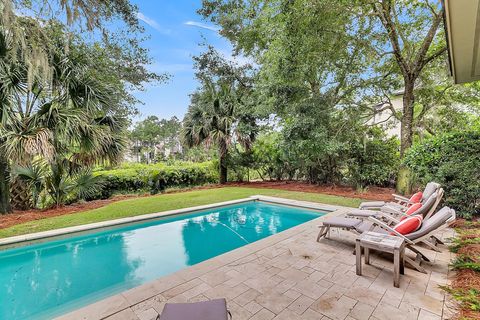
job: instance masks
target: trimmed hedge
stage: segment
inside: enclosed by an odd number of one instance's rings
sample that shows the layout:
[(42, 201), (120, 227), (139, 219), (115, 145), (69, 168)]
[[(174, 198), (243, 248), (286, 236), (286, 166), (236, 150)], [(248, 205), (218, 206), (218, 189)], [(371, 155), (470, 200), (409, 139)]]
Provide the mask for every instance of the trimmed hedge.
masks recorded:
[(144, 165), (146, 164), (126, 164), (116, 169), (95, 171), (94, 175), (102, 178), (103, 184), (103, 190), (91, 199), (105, 199), (116, 193), (135, 193), (141, 191), (146, 191), (152, 194), (163, 192), (166, 188), (177, 187), (185, 187), (194, 186), (217, 182), (219, 177), (214, 162), (195, 163), (185, 162), (181, 162), (172, 165), (158, 164)]
[(409, 151), (405, 158), (405, 163), (414, 173), (423, 184), (429, 181), (434, 181), (440, 183), (445, 191), (444, 204), (453, 208), (457, 211), (459, 215), (467, 218), (476, 215), (480, 215), (480, 131), (464, 131), (462, 132), (454, 132), (436, 136), (412, 147)]

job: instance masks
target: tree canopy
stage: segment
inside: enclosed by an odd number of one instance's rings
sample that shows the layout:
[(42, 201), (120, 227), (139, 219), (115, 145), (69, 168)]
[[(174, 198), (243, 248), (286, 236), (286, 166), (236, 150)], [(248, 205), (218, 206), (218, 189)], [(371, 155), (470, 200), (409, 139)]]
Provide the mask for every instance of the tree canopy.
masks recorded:
[[(118, 18), (125, 22), (131, 30), (141, 31), (136, 22), (135, 8), (126, 1), (95, 2), (70, 1), (5, 1), (0, 4), (0, 10), (3, 14), (0, 23), (0, 136), (1, 166), (0, 183), (2, 191), (0, 209), (1, 213), (10, 211), (9, 202), (10, 181), (18, 185), (12, 189), (22, 195), (21, 202), (27, 203), (25, 191), (13, 178), (10, 170), (12, 166), (29, 164), (38, 156), (50, 163), (51, 172), (56, 174), (56, 190), (65, 183), (64, 174), (71, 175), (77, 166), (88, 166), (105, 160), (114, 162), (120, 159), (125, 143), (124, 139), (127, 116), (136, 112), (134, 105), (137, 101), (132, 94), (132, 89), (142, 89), (144, 83), (163, 80), (164, 76), (146, 71), (149, 61), (148, 52), (139, 45), (138, 33), (133, 39), (121, 33), (110, 33), (103, 27), (107, 20)], [(75, 28), (86, 28), (93, 37), (87, 38), (84, 33), (74, 32)], [(56, 11), (67, 15), (63, 24)], [(102, 31), (103, 37), (95, 37), (94, 32)]]
[[(252, 1), (204, 0), (200, 13), (222, 27), (220, 32), (232, 42), (237, 52), (252, 57), (259, 66), (259, 77), (264, 87), (269, 90), (278, 113), (283, 106), (291, 106), (291, 99), (313, 95), (322, 96), (321, 104), (329, 104), (333, 107), (353, 107), (358, 109), (359, 116), (366, 112), (370, 115), (378, 111), (374, 107), (382, 103), (385, 109), (389, 109), (402, 124), (402, 152), (411, 145), (415, 126), (421, 125), (423, 116), (431, 110), (428, 106), (418, 113), (420, 118), (414, 119), (416, 107), (415, 98), (421, 88), (432, 87), (432, 82), (428, 75), (428, 68), (439, 70), (438, 60), (445, 52), (445, 41), (442, 29), (442, 7), (437, 1), (371, 1), (367, 0), (351, 1), (336, 0), (332, 1), (290, 0), (276, 1), (263, 0)], [(403, 90), (403, 108), (395, 111), (390, 102), (392, 92)]]

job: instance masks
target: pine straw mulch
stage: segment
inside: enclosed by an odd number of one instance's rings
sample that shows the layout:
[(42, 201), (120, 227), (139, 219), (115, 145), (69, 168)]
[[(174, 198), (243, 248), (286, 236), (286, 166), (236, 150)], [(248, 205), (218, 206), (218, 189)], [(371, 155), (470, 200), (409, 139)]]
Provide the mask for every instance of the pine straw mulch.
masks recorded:
[(480, 319), (480, 221), (467, 221), (463, 219), (458, 219), (454, 226), (457, 232), (457, 236), (451, 248), (451, 250), (457, 254), (457, 258), (452, 263), (452, 267), (456, 270), (455, 277), (449, 287), (445, 288), (459, 304), (458, 307), (458, 314), (456, 318), (464, 320), (471, 319)]
[(46, 218), (58, 216), (94, 209), (99, 208), (114, 202), (143, 196), (145, 195), (119, 195), (108, 199), (77, 203), (59, 207), (51, 208), (44, 210), (34, 209), (23, 211), (15, 210), (12, 214), (0, 215), (0, 229), (27, 222)]
[(477, 271), (466, 269), (462, 269), (457, 272), (454, 279), (449, 287), (445, 290), (449, 292), (458, 303), (457, 312), (455, 319), (464, 320), (476, 320), (480, 319), (480, 310), (478, 309), (480, 301), (479, 292), (480, 294), (480, 279), (479, 272)]
[(452, 287), (458, 288), (469, 289), (474, 289), (480, 291), (480, 278), (476, 271), (465, 269), (461, 270), (456, 273), (456, 277), (452, 282)]
[(459, 311), (459, 319), (480, 319), (480, 310), (473, 310), (467, 305), (469, 304), (478, 306), (478, 302), (480, 289), (480, 277), (477, 271), (469, 270), (462, 270), (457, 273), (456, 278), (452, 284), (452, 287), (458, 290), (460, 289), (466, 299), (463, 303), (463, 307)]
[(352, 187), (331, 184), (323, 185), (311, 184), (306, 182), (296, 181), (256, 181), (254, 182), (235, 182), (226, 184), (230, 186), (246, 187), (257, 188), (278, 189), (282, 190), (315, 193), (321, 193), (330, 195), (354, 198), (377, 201), (392, 201), (393, 199), (392, 194), (395, 193), (395, 189), (391, 188), (373, 187), (369, 187), (365, 190), (361, 192)]
[(471, 257), (474, 262), (478, 263), (480, 258), (480, 244), (470, 244), (459, 248), (459, 250), (457, 252), (458, 255), (461, 255)]

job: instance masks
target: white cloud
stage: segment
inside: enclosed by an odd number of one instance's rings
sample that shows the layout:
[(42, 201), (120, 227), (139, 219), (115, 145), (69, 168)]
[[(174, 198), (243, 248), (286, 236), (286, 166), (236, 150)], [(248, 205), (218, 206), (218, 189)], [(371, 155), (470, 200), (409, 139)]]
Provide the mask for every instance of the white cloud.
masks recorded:
[(183, 24), (185, 25), (192, 26), (208, 30), (218, 32), (219, 30), (219, 28), (214, 26), (208, 25), (200, 22), (192, 21), (187, 21)]
[(251, 66), (256, 66), (255, 60), (253, 58), (244, 56), (240, 54), (234, 55), (233, 54), (231, 49), (217, 49), (217, 50), (225, 59), (238, 65), (241, 66), (248, 64), (253, 65)]
[(140, 12), (137, 13), (137, 18), (156, 30), (163, 34), (170, 34), (171, 32), (171, 30), (170, 29), (166, 29), (162, 27), (153, 19), (148, 17), (142, 13)]

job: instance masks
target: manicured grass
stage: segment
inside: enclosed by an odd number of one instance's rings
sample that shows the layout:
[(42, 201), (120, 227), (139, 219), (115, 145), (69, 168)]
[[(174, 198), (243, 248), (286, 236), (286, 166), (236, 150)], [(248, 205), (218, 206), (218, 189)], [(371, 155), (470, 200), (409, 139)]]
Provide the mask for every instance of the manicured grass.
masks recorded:
[(357, 207), (362, 200), (322, 194), (298, 192), (271, 189), (230, 187), (223, 188), (200, 190), (178, 193), (174, 193), (115, 202), (100, 208), (86, 211), (28, 222), (0, 230), (0, 238), (54, 229), (91, 223), (139, 215), (189, 207), (237, 199), (248, 197), (254, 195), (262, 195), (317, 202), (334, 205)]

